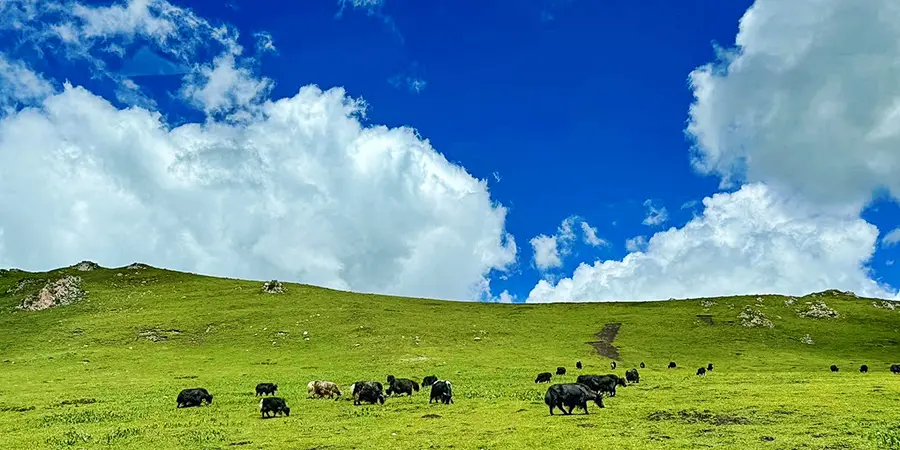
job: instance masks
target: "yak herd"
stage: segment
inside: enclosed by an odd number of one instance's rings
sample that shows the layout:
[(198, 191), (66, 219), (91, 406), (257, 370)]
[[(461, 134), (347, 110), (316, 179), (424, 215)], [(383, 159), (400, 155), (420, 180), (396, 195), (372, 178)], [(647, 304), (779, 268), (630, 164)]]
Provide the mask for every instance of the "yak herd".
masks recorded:
[[(387, 396), (406, 394), (410, 396), (420, 390), (420, 385), (416, 381), (405, 378), (399, 378), (389, 375), (386, 380), (388, 387), (386, 391), (382, 382), (374, 381), (358, 381), (352, 384), (349, 389), (355, 405), (359, 405), (363, 402), (384, 404)], [(283, 398), (274, 396), (278, 389), (278, 385), (273, 383), (258, 383), (255, 389), (257, 397), (263, 396), (259, 403), (260, 413), (263, 418), (276, 416), (280, 414), (290, 416), (290, 409)], [(452, 382), (445, 380), (439, 380), (435, 375), (430, 375), (423, 378), (423, 385), (431, 388), (429, 403), (438, 402), (445, 404), (452, 404)], [(205, 402), (207, 405), (212, 403), (214, 397), (204, 388), (192, 388), (182, 390), (177, 397), (177, 408), (200, 406)], [(330, 381), (315, 380), (307, 383), (307, 392), (312, 397), (338, 399), (343, 394), (338, 385)]]
[[(569, 416), (576, 407), (584, 410), (588, 415), (588, 402), (592, 401), (600, 408), (604, 408), (603, 396), (616, 397), (616, 386), (625, 387), (630, 383), (635, 384), (640, 383), (640, 376), (636, 367), (626, 371), (624, 379), (615, 374), (599, 375), (579, 375), (574, 383), (564, 383), (549, 385), (543, 401), (549, 408), (550, 415), (554, 415), (554, 409), (557, 408)], [(380, 381), (358, 381), (352, 384), (349, 389), (355, 405), (359, 405), (363, 402), (374, 404), (384, 404), (386, 397), (405, 394), (411, 396), (420, 390), (420, 385), (416, 381), (406, 378), (397, 378), (393, 375), (388, 375), (386, 381), (388, 386), (386, 390)], [(263, 418), (282, 414), (289, 417), (290, 409), (283, 398), (274, 396), (278, 388), (277, 384), (269, 383), (259, 383), (256, 387), (256, 396), (263, 396), (259, 404), (260, 412)], [(438, 379), (434, 374), (423, 378), (422, 386), (431, 387), (429, 404), (435, 401), (445, 404), (452, 404), (452, 385), (450, 381)], [(204, 403), (211, 404), (214, 397), (204, 388), (192, 388), (182, 390), (177, 397), (177, 408), (200, 406)], [(310, 397), (338, 399), (343, 394), (336, 382), (316, 380), (308, 382), (307, 391)], [(549, 383), (553, 375), (549, 372), (542, 372), (537, 375), (534, 383)], [(707, 372), (713, 371), (713, 363), (697, 369), (696, 376), (705, 376)], [(900, 364), (890, 365), (890, 371), (894, 374), (900, 374)], [(566, 368), (561, 366), (556, 368), (556, 375), (566, 375)], [(864, 364), (858, 369), (862, 373), (868, 373), (868, 366)], [(581, 361), (576, 361), (576, 367), (579, 371), (584, 367)], [(667, 367), (672, 370), (678, 366), (673, 360)], [(835, 373), (839, 370), (836, 365), (831, 365), (830, 370)], [(610, 366), (614, 371), (617, 362), (612, 361)], [(645, 362), (640, 362), (640, 368), (646, 368)]]

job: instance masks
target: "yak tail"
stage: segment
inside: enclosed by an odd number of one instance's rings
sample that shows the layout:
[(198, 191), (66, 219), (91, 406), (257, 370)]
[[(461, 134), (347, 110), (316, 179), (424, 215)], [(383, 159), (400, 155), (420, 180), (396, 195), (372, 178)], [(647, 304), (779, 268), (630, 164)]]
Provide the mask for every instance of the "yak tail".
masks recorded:
[(420, 388), (419, 384), (413, 380), (412, 381), (414, 390), (417, 392), (419, 392)]

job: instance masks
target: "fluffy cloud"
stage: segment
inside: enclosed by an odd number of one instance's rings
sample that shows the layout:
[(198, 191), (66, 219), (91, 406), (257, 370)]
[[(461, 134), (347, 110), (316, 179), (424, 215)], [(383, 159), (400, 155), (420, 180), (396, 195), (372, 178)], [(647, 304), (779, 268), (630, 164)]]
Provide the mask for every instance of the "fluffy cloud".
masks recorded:
[(900, 198), (900, 64), (900, 10), (894, 0), (757, 0), (741, 20), (735, 48), (721, 51), (717, 62), (697, 69), (689, 75), (696, 101), (690, 108), (689, 132), (696, 140), (693, 165), (701, 172), (721, 176), (724, 185), (744, 181), (761, 181), (780, 191), (797, 192), (825, 207), (857, 212), (877, 189), (887, 189), (895, 199)]
[(644, 205), (647, 210), (647, 214), (645, 218), (642, 222), (644, 225), (653, 226), (661, 225), (668, 220), (668, 213), (666, 207), (656, 207), (650, 199), (644, 201)]
[(549, 236), (541, 234), (532, 238), (529, 242), (533, 249), (533, 259), (536, 267), (540, 270), (546, 270), (561, 267), (562, 263), (558, 246), (558, 238), (555, 236)]
[(642, 235), (640, 235), (626, 240), (625, 245), (627, 252), (638, 252), (643, 251), (646, 247), (648, 243), (646, 237)]
[(584, 242), (589, 245), (595, 247), (603, 246), (608, 245), (608, 242), (601, 238), (597, 236), (597, 228), (590, 226), (588, 222), (582, 221), (580, 225), (582, 230)]
[(882, 244), (889, 247), (897, 245), (900, 241), (900, 228), (895, 228), (884, 236), (882, 239)]
[(84, 89), (67, 85), (64, 91), (46, 98), (39, 109), (24, 109), (0, 121), (0, 234), (17, 238), (4, 241), (0, 265), (42, 270), (89, 258), (106, 265), (122, 265), (135, 260), (176, 269), (236, 277), (286, 279), (344, 289), (440, 298), (471, 299), (489, 296), (488, 272), (504, 269), (516, 259), (516, 243), (505, 231), (505, 209), (491, 200), (485, 181), (472, 178), (464, 169), (450, 163), (409, 128), (364, 127), (358, 120), (363, 102), (348, 98), (340, 88), (322, 91), (312, 86), (302, 88), (295, 96), (262, 103), (261, 117), (244, 124), (214, 122), (168, 127), (159, 113), (138, 108), (121, 110)]
[[(576, 237), (574, 226), (579, 217), (571, 216), (563, 220), (558, 229), (556, 234), (549, 236), (545, 234), (541, 234), (533, 238), (529, 241), (533, 248), (533, 257), (535, 265), (541, 271), (562, 267), (563, 261), (563, 257), (570, 254), (572, 250), (572, 245)], [(596, 230), (584, 221), (580, 221), (585, 241), (589, 243), (591, 239), (603, 241), (596, 236)]]
[(865, 266), (874, 251), (879, 231), (874, 226), (856, 217), (844, 215), (824, 215), (815, 207), (796, 198), (787, 199), (774, 193), (763, 183), (744, 185), (738, 192), (716, 194), (703, 200), (704, 212), (681, 228), (657, 233), (649, 241), (645, 251), (632, 252), (622, 260), (597, 261), (593, 265), (581, 264), (570, 278), (564, 278), (554, 285), (542, 279), (529, 294), (527, 302), (629, 300), (641, 300), (764, 293), (802, 295), (812, 291), (834, 288), (854, 291), (862, 295), (892, 298), (900, 296), (888, 287), (871, 280)]

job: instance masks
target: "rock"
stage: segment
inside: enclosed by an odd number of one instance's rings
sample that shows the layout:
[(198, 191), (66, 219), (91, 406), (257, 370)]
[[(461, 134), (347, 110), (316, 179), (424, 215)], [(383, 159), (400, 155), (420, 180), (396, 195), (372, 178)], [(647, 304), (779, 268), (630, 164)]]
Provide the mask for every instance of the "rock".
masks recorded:
[(702, 300), (700, 303), (700, 305), (704, 308), (709, 308), (716, 305), (716, 302), (711, 300)]
[(812, 345), (814, 342), (810, 335), (808, 334), (805, 335), (805, 336), (801, 338), (801, 342), (805, 344)]
[(883, 300), (880, 303), (876, 302), (872, 303), (873, 307), (883, 309), (895, 310), (897, 307), (897, 302), (893, 301)]
[(152, 268), (149, 265), (137, 262), (135, 262), (125, 267), (126, 269), (133, 270), (142, 270)]
[(741, 325), (745, 327), (763, 327), (774, 328), (773, 322), (766, 317), (762, 312), (754, 309), (747, 305), (738, 316), (741, 321)]
[(87, 293), (81, 287), (81, 278), (73, 276), (66, 276), (55, 281), (46, 283), (40, 291), (25, 298), (18, 306), (19, 309), (30, 311), (38, 311), (59, 306), (64, 306), (83, 299)]
[(282, 283), (277, 280), (272, 280), (263, 284), (262, 290), (266, 293), (273, 294), (280, 294), (285, 292), (285, 290)]
[(836, 318), (840, 316), (836, 311), (827, 306), (822, 300), (816, 300), (812, 302), (806, 302), (806, 307), (802, 310), (798, 310), (797, 312), (800, 317), (820, 319), (821, 318)]
[(99, 264), (91, 261), (86, 260), (81, 262), (71, 267), (77, 270), (83, 272), (95, 270), (100, 268)]
[(796, 303), (797, 299), (793, 297), (790, 297), (790, 298), (784, 301), (784, 305), (787, 306), (792, 306)]

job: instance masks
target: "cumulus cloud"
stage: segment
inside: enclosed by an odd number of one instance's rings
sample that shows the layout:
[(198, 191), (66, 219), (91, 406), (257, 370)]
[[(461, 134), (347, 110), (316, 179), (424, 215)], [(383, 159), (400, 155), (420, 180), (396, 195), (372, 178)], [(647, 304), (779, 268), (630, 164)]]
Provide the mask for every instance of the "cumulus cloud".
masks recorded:
[(215, 122), (168, 127), (159, 113), (138, 108), (121, 110), (84, 89), (67, 85), (63, 92), (46, 98), (39, 109), (24, 110), (0, 120), (0, 232), (17, 239), (5, 241), (0, 265), (41, 271), (89, 258), (111, 267), (137, 260), (161, 266), (209, 274), (260, 279), (281, 278), (337, 288), (437, 298), (472, 299), (489, 297), (489, 274), (515, 262), (516, 242), (504, 231), (506, 210), (492, 201), (485, 183), (449, 162), (410, 128), (364, 127), (359, 121), (362, 102), (346, 97), (342, 89), (321, 90), (313, 86), (304, 87), (293, 97), (264, 102), (262, 118), (243, 125)]
[(580, 225), (582, 230), (584, 242), (589, 245), (595, 247), (608, 245), (608, 242), (601, 238), (597, 236), (598, 229), (589, 225), (589, 223), (583, 220)]
[(900, 299), (900, 295), (889, 287), (872, 280), (866, 265), (874, 252), (878, 229), (860, 218), (846, 215), (824, 215), (805, 201), (776, 195), (763, 183), (744, 185), (738, 192), (716, 194), (703, 200), (704, 212), (681, 228), (656, 233), (648, 242), (645, 251), (629, 253), (623, 260), (596, 261), (593, 265), (581, 264), (570, 278), (564, 278), (554, 285), (542, 279), (529, 294), (527, 302), (628, 300), (659, 300), (671, 298), (769, 293), (803, 295), (812, 291), (834, 288), (854, 291), (861, 295)]
[(535, 265), (540, 271), (561, 267), (562, 263), (558, 246), (558, 239), (556, 235), (548, 236), (543, 234), (534, 237), (529, 241), (533, 249), (533, 257)]
[(886, 234), (882, 239), (882, 245), (889, 247), (897, 245), (900, 241), (900, 228), (896, 228)]
[(224, 54), (214, 59), (212, 64), (199, 66), (182, 89), (182, 95), (210, 115), (220, 113), (228, 113), (234, 111), (246, 111), (257, 105), (266, 98), (275, 84), (272, 80), (264, 77), (258, 78), (246, 67), (239, 67), (233, 54)]
[(596, 246), (609, 245), (606, 241), (597, 236), (597, 229), (592, 227), (585, 221), (574, 215), (563, 220), (559, 226), (556, 233), (550, 236), (543, 234), (534, 237), (529, 241), (533, 249), (533, 259), (536, 267), (542, 271), (562, 267), (564, 257), (572, 253), (573, 244), (576, 239), (575, 224), (579, 222), (584, 242), (589, 245)]
[(721, 50), (718, 60), (689, 74), (695, 100), (691, 107), (687, 132), (697, 141), (693, 154), (693, 166), (702, 173), (720, 176), (724, 186), (761, 180), (777, 190), (799, 193), (824, 207), (857, 212), (879, 188), (888, 190), (895, 200), (900, 198), (900, 64), (900, 10), (894, 0), (792, 0), (757, 0), (742, 18), (734, 48)]
[(647, 213), (646, 218), (641, 222), (645, 225), (650, 226), (655, 226), (660, 225), (668, 220), (668, 213), (666, 207), (656, 207), (650, 199), (646, 199), (644, 203)]
[(646, 248), (647, 244), (647, 240), (645, 236), (641, 235), (631, 238), (627, 239), (625, 243), (626, 250), (629, 252), (641, 252)]

